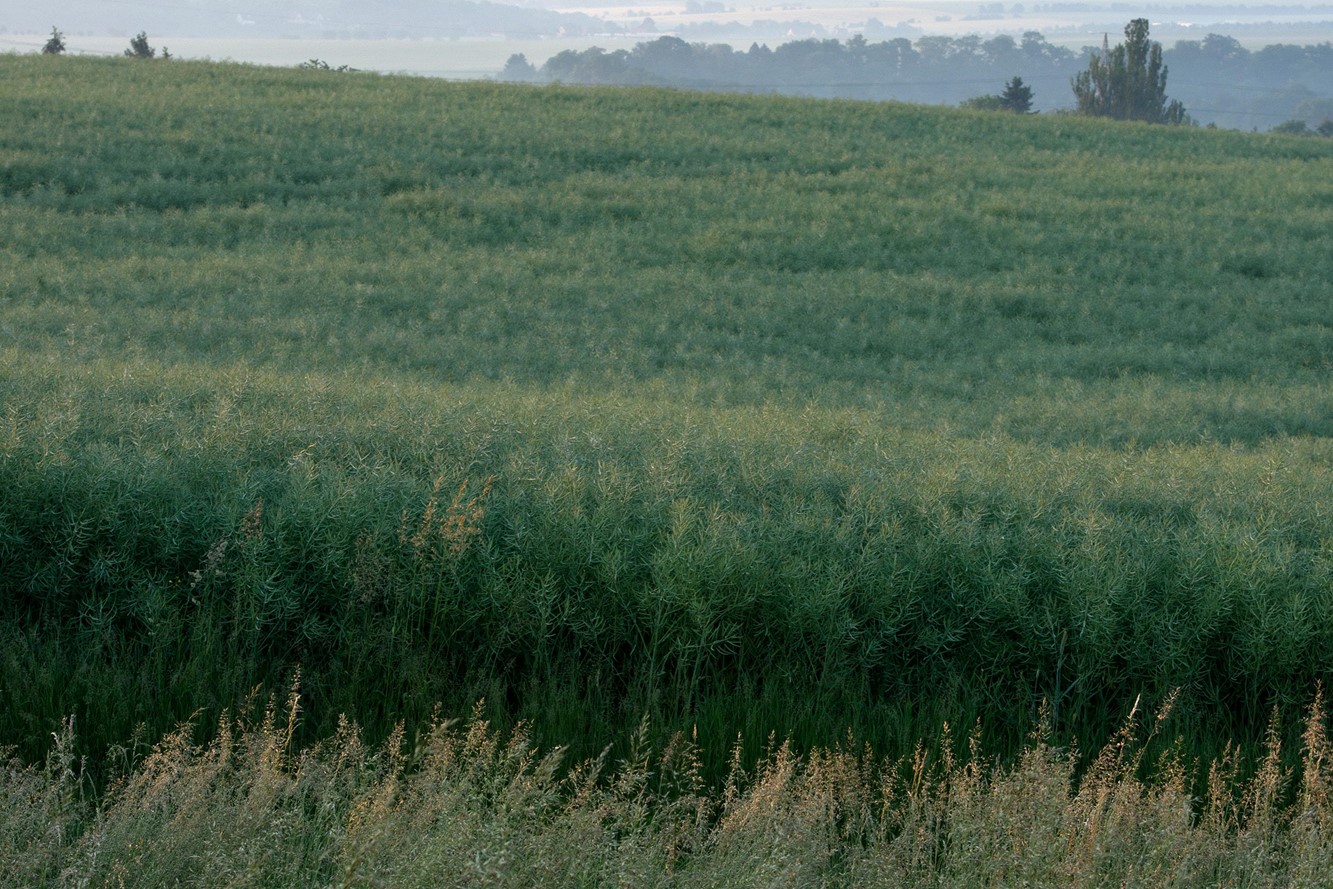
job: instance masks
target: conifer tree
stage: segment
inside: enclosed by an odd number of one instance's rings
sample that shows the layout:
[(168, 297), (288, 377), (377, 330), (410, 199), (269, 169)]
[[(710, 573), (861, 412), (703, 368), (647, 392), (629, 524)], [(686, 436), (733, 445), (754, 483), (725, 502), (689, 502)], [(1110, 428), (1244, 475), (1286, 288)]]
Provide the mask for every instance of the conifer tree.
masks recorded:
[(1032, 89), (1024, 84), (1021, 78), (1015, 75), (1006, 85), (1000, 96), (1002, 109), (1021, 114), (1028, 114), (1031, 110), (1033, 95)]
[(66, 46), (63, 33), (53, 26), (51, 35), (41, 50), (42, 54), (56, 55), (63, 54), (66, 50)]
[(156, 55), (156, 50), (150, 46), (145, 32), (142, 31), (130, 40), (130, 47), (124, 51), (124, 56), (135, 58), (154, 58)]

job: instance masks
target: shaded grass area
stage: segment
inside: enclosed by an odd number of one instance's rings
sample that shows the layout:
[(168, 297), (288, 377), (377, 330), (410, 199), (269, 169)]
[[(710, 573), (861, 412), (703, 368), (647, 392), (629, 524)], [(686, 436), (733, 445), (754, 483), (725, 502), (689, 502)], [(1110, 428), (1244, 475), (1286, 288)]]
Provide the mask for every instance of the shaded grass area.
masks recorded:
[(0, 738), (34, 762), (71, 712), (95, 757), (142, 726), (156, 738), (201, 707), (209, 718), (304, 668), (303, 744), (328, 735), (346, 712), (378, 743), (399, 721), (422, 726), (438, 702), (459, 713), (481, 698), (497, 726), (530, 718), (535, 740), (587, 758), (647, 716), (662, 738), (699, 728), (706, 775), (720, 780), (737, 731), (751, 757), (771, 730), (807, 751), (852, 733), (891, 757), (982, 716), (989, 748), (1016, 755), (1046, 699), (1056, 737), (1106, 738), (1133, 700), (1181, 689), (1181, 732), (1204, 759), (1233, 739), (1258, 744), (1272, 708), (1290, 712), (1331, 669), (1330, 484), (1333, 149), (1320, 141), (878, 105), (625, 90), (535, 89), (218, 65), (0, 58), (0, 93), (14, 111), (0, 122), (0, 704)]
[(0, 481), (6, 494), (0, 521), (9, 627), (3, 690), (6, 735), (38, 746), (63, 714), (78, 712), (100, 746), (125, 738), (139, 721), (160, 733), (201, 706), (217, 713), (261, 683), (280, 684), (295, 663), (305, 666), (312, 738), (330, 729), (333, 714), (352, 711), (378, 736), (398, 720), (423, 721), (437, 701), (458, 710), (485, 696), (496, 719), (529, 718), (554, 742), (590, 756), (611, 726), (625, 732), (646, 713), (667, 731), (698, 729), (721, 750), (738, 729), (758, 739), (775, 729), (807, 746), (850, 729), (887, 752), (907, 750), (947, 718), (960, 725), (982, 715), (1000, 745), (1020, 743), (1045, 698), (1061, 736), (1105, 737), (1133, 698), (1182, 688), (1197, 744), (1260, 734), (1273, 705), (1292, 706), (1331, 668), (1328, 442), (1293, 439), (1252, 450), (1206, 444), (1135, 450), (1077, 447), (1056, 451), (1003, 438), (953, 439), (896, 429), (879, 414), (850, 410), (694, 407), (637, 396), (537, 395), (503, 386), (455, 391), (398, 384), (143, 365), (115, 377), (95, 369), (47, 370), (40, 388), (18, 362), (10, 378), (27, 380), (28, 411), (10, 411)]
[[(1189, 776), (1198, 768), (1164, 740), (1171, 730), (1165, 711), (1147, 728), (1134, 712), (1076, 780), (1073, 756), (1038, 732), (1005, 767), (980, 755), (976, 733), (966, 760), (950, 746), (894, 760), (849, 743), (802, 754), (773, 740), (751, 768), (738, 749), (722, 785), (708, 788), (697, 743), (679, 735), (657, 749), (640, 733), (623, 759), (596, 758), (568, 767), (558, 751), (542, 753), (521, 726), (512, 733), (497, 731), (476, 713), (466, 722), (437, 718), (410, 743), (400, 731), (380, 745), (367, 745), (350, 722), (317, 746), (295, 746), (296, 696), (285, 707), (222, 720), (212, 742), (197, 747), (183, 729), (150, 747), (120, 749), (120, 775), (94, 807), (66, 725), (43, 769), (10, 761), (0, 772), (0, 885), (30, 887), (63, 884), (159, 886), (643, 886), (827, 887), (1028, 885), (1101, 886), (1324, 886), (1333, 863), (1333, 778), (1322, 695), (1308, 711), (1294, 770), (1285, 769), (1277, 733), (1271, 732), (1258, 767), (1244, 775), (1231, 752), (1211, 764), (1197, 794)], [(1150, 769), (1159, 779), (1147, 785), (1138, 776)]]

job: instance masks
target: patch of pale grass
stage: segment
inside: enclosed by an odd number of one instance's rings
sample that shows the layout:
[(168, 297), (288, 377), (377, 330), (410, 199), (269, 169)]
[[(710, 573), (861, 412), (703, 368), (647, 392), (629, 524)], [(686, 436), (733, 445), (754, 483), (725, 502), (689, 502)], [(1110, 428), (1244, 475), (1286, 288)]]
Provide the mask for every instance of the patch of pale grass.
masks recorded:
[(1161, 738), (1169, 703), (1148, 727), (1137, 714), (1080, 770), (1077, 755), (1035, 735), (1018, 761), (1004, 766), (983, 758), (977, 729), (961, 757), (947, 738), (934, 755), (923, 746), (911, 758), (889, 762), (850, 742), (804, 755), (775, 740), (752, 768), (733, 753), (730, 775), (720, 788), (705, 787), (697, 744), (679, 736), (658, 754), (649, 749), (645, 727), (624, 761), (609, 765), (605, 756), (566, 768), (559, 750), (541, 753), (523, 725), (506, 734), (490, 728), (478, 709), (465, 721), (437, 719), (415, 740), (401, 731), (372, 749), (345, 720), (333, 737), (304, 751), (293, 748), (298, 696), (252, 720), (223, 718), (215, 741), (197, 747), (187, 726), (163, 739), (95, 799), (73, 754), (72, 726), (66, 726), (43, 767), (8, 762), (0, 774), (0, 886), (635, 886), (1322, 886), (1333, 873), (1333, 757), (1321, 689), (1308, 714), (1297, 768), (1286, 768), (1276, 725), (1258, 762), (1246, 765), (1233, 750), (1209, 767), (1203, 797), (1195, 797), (1192, 778), (1200, 770)]

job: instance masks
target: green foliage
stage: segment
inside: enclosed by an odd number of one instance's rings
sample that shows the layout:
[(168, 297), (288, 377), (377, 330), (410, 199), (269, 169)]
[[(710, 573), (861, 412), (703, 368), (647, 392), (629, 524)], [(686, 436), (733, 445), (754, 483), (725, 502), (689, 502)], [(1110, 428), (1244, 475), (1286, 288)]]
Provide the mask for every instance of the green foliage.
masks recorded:
[(1211, 34), (1202, 41), (1180, 41), (1162, 55), (1176, 79), (1173, 93), (1190, 107), (1206, 109), (1201, 115), (1225, 126), (1243, 129), (1269, 129), (1273, 120), (1300, 118), (1312, 124), (1333, 116), (1333, 42), (1300, 47), (1282, 43), (1250, 51), (1233, 38)]
[(1272, 128), (1272, 132), (1289, 135), (1308, 135), (1313, 133), (1306, 121), (1298, 119), (1294, 119), (1283, 122)]
[(50, 36), (42, 48), (41, 53), (47, 55), (56, 55), (63, 54), (66, 50), (66, 46), (63, 34), (54, 25)]
[(670, 35), (639, 43), (631, 49), (606, 50), (597, 47), (556, 53), (536, 70), (512, 57), (513, 70), (501, 78), (542, 82), (633, 85), (652, 84), (682, 88), (750, 92), (773, 92), (850, 98), (950, 104), (967, 100), (967, 84), (1007, 76), (1018, 70), (1029, 78), (1063, 79), (1075, 73), (1079, 59), (1071, 50), (1049, 44), (1038, 32), (1027, 32), (1021, 44), (1005, 34), (981, 42), (977, 37), (924, 36), (913, 42), (901, 37), (872, 43), (859, 34), (844, 41), (812, 38), (785, 42), (775, 48), (755, 43), (747, 52), (722, 44), (691, 43)]
[(1168, 68), (1162, 64), (1162, 45), (1148, 39), (1149, 25), (1147, 19), (1134, 19), (1125, 28), (1125, 42), (1091, 57), (1087, 70), (1079, 73), (1072, 81), (1078, 112), (1086, 115), (1163, 124), (1180, 124), (1189, 122), (1184, 107), (1177, 101), (1167, 102), (1165, 93)]
[(1031, 110), (1033, 92), (1031, 88), (1024, 85), (1020, 77), (1015, 76), (1007, 84), (1002, 94), (976, 97), (962, 102), (961, 107), (973, 110), (998, 111), (1007, 111), (1020, 114), (1028, 114)]
[(530, 82), (537, 79), (537, 69), (529, 62), (524, 54), (517, 53), (510, 56), (499, 76), (502, 81), (511, 82)]
[(1018, 114), (1025, 114), (1031, 111), (1033, 92), (1031, 88), (1023, 83), (1021, 77), (1015, 76), (1007, 83), (1001, 95), (1001, 104), (1003, 109)]
[[(917, 108), (627, 90), (538, 89), (196, 63), (162, 66), (0, 57), (18, 112), (1, 119), (0, 562), (0, 737), (33, 761), (70, 713), (95, 757), (142, 725), (159, 736), (200, 708), (212, 716), (303, 669), (305, 739), (327, 735), (345, 711), (377, 738), (482, 698), (497, 724), (531, 718), (541, 741), (591, 756), (647, 713), (661, 734), (693, 729), (716, 752), (744, 731), (749, 757), (772, 729), (806, 750), (854, 733), (890, 756), (983, 714), (992, 749), (1016, 752), (1046, 698), (1060, 739), (1106, 737), (1138, 693), (1156, 699), (1181, 686), (1182, 732), (1200, 755), (1261, 736), (1272, 706), (1291, 709), (1332, 666), (1329, 540), (1333, 263), (1327, 142)], [(724, 775), (724, 751), (703, 768)]]
[(1272, 128), (1271, 132), (1287, 135), (1318, 136), (1333, 137), (1333, 120), (1325, 120), (1317, 127), (1312, 128), (1304, 119), (1293, 119), (1284, 122)]
[(135, 37), (131, 38), (129, 47), (124, 52), (124, 56), (132, 58), (148, 59), (156, 57), (156, 50), (150, 46), (145, 32), (141, 31)]
[(998, 95), (986, 95), (970, 98), (961, 103), (960, 107), (971, 110), (992, 111), (997, 111), (1006, 110), (1003, 98)]
[(301, 69), (326, 71), (347, 72), (357, 70), (347, 65), (341, 65), (336, 68), (331, 67), (328, 62), (318, 58), (312, 58), (304, 62), (300, 63), (297, 67)]

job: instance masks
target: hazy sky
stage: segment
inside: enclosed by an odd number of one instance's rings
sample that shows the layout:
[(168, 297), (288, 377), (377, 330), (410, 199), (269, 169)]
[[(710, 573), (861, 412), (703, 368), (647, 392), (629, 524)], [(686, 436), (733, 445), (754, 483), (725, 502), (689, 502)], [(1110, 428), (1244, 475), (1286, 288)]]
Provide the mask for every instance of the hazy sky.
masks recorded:
[[(536, 65), (563, 49), (622, 48), (667, 33), (695, 42), (726, 43), (743, 48), (755, 41), (770, 45), (810, 37), (845, 39), (861, 32), (876, 40), (896, 36), (1043, 33), (1050, 42), (1078, 48), (1099, 43), (1103, 32), (1116, 36), (1129, 18), (1143, 15), (1152, 19), (1154, 36), (1166, 46), (1213, 32), (1234, 36), (1252, 49), (1270, 43), (1318, 43), (1333, 39), (1333, 0), (1280, 6), (1283, 0), (1255, 0), (1250, 8), (1234, 0), (1181, 0), (1130, 7), (1120, 2), (1072, 3), (1019, 2), (860, 0), (515, 0), (481, 5), (461, 0), (0, 0), (0, 51), (35, 52), (54, 25), (64, 32), (72, 54), (119, 55), (128, 37), (145, 30), (155, 46), (167, 45), (178, 58), (209, 58), (291, 66), (312, 57), (365, 69), (455, 77), (494, 76), (511, 53), (522, 52)], [(448, 39), (447, 49), (430, 44)]]
[[(9, 32), (43, 33), (56, 24), (69, 33), (136, 33), (139, 29), (164, 33), (229, 34), (252, 31), (256, 36), (315, 36), (314, 29), (411, 28), (425, 38), (446, 25), (463, 0), (40, 0), (0, 0), (0, 26)], [(889, 0), (578, 0), (508, 0), (507, 6), (588, 13), (621, 24), (650, 13), (660, 23), (763, 17), (773, 19), (799, 18), (831, 25), (875, 19), (890, 25), (910, 20), (926, 29), (953, 32), (970, 22), (974, 30), (994, 30), (1005, 21), (1046, 21), (1051, 27), (1091, 19), (1120, 20), (1131, 16), (1123, 2), (1061, 3), (1059, 12), (1034, 12), (1041, 3), (924, 0), (920, 2)], [(1243, 4), (1237, 0), (1182, 0), (1176, 3), (1143, 3), (1135, 13), (1174, 20), (1187, 16), (1201, 21), (1240, 20)], [(1296, 3), (1283, 10), (1281, 0), (1253, 0), (1253, 14), (1275, 20), (1292, 17), (1333, 20), (1333, 7)]]

